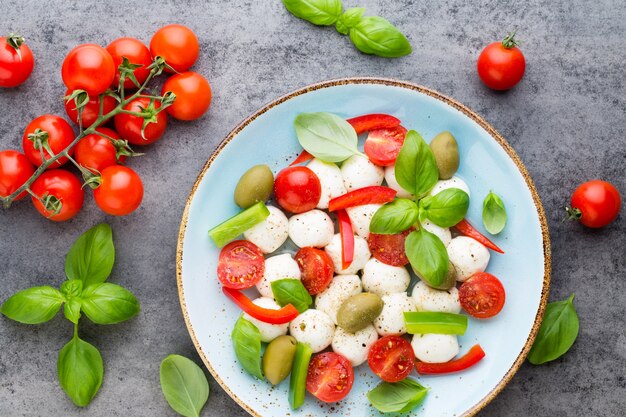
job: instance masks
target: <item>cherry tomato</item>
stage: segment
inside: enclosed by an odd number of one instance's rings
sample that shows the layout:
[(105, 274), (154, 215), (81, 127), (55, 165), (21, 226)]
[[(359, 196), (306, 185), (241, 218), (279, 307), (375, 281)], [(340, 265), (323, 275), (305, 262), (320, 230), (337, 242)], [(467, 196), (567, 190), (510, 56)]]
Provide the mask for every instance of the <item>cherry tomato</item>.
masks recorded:
[(228, 244), (221, 250), (218, 261), (218, 266), (217, 270), (218, 278), (225, 287), (233, 289), (246, 289), (252, 287), (262, 279), (265, 268), (265, 263), (262, 251), (256, 245), (251, 242), (243, 240), (236, 240)]
[[(117, 157), (117, 150), (111, 140), (96, 133), (93, 133), (86, 136), (78, 142), (74, 148), (74, 159), (81, 165), (97, 172), (102, 172), (105, 168), (122, 163), (126, 160), (126, 156), (120, 155), (119, 161)], [(120, 136), (113, 130), (108, 128), (100, 127), (95, 130), (111, 138), (119, 140)]]
[[(151, 54), (147, 46), (142, 42), (137, 39), (129, 37), (124, 37), (115, 40), (106, 47), (106, 51), (110, 54), (113, 60), (116, 71), (113, 83), (113, 87), (117, 87), (119, 83), (120, 74), (118, 70), (123, 61), (124, 56), (132, 64), (142, 65), (133, 71), (134, 76), (139, 84), (143, 84), (149, 75), (150, 71), (148, 68), (152, 62)], [(124, 87), (128, 89), (135, 88), (139, 88), (127, 76), (124, 82)]]
[[(55, 155), (61, 152), (71, 144), (75, 138), (75, 134), (70, 124), (64, 119), (59, 116), (47, 114), (35, 119), (28, 125), (22, 139), (22, 143), (25, 155), (34, 165), (39, 166), (43, 163), (42, 157), (40, 149), (35, 149), (35, 143), (41, 139), (46, 140), (50, 148)], [(67, 157), (62, 157), (49, 167), (49, 169), (60, 167), (68, 161)], [(36, 130), (38, 129), (47, 133), (47, 139), (43, 138), (45, 134), (39, 133), (40, 139), (35, 138), (29, 139), (29, 135), (37, 135)], [(45, 159), (48, 160), (52, 157), (48, 151), (43, 148)], [(68, 153), (73, 154), (73, 149), (70, 149)]]
[(493, 275), (485, 272), (478, 272), (473, 275), (460, 286), (459, 293), (459, 297), (462, 308), (470, 315), (476, 318), (483, 319), (489, 318), (498, 314), (502, 309), (505, 303), (505, 290), (499, 279)]
[(298, 264), (301, 274), (301, 280), (304, 286), (311, 295), (319, 294), (327, 288), (332, 280), (334, 275), (334, 265), (332, 260), (328, 254), (323, 250), (311, 247), (304, 247), (299, 250), (295, 256), (295, 260)]
[(349, 393), (353, 385), (354, 379), (354, 372), (350, 361), (343, 356), (334, 352), (324, 352), (313, 357), (309, 364), (306, 382), (306, 387), (307, 391), (320, 400), (328, 403), (337, 402), (345, 398)]
[(390, 166), (394, 164), (399, 153), (402, 147), (408, 130), (402, 126), (398, 126), (390, 129), (382, 129), (370, 131), (364, 145), (364, 150), (369, 159), (375, 164), (379, 166)]
[(49, 200), (52, 206), (56, 204), (61, 204), (61, 208), (58, 214), (54, 214), (54, 210), (47, 210), (39, 199), (31, 197), (34, 206), (43, 216), (53, 221), (59, 222), (67, 220), (73, 217), (79, 212), (82, 207), (84, 199), (84, 193), (81, 181), (79, 180), (77, 176), (63, 169), (54, 169), (43, 172), (33, 183), (30, 189), (35, 195), (44, 200)]
[(96, 203), (101, 210), (108, 214), (118, 216), (123, 216), (131, 213), (139, 207), (143, 198), (144, 191), (142, 182), (138, 174), (130, 168), (124, 166), (116, 165), (105, 168), (101, 173), (101, 184), (94, 191), (94, 198)]
[[(95, 123), (99, 115), (101, 96), (96, 97), (90, 97), (89, 101), (83, 108), (81, 116), (82, 116), (82, 123), (84, 128), (88, 128)], [(74, 123), (78, 124), (78, 112), (74, 100), (65, 101), (65, 109), (68, 116)], [(117, 105), (116, 100), (110, 96), (103, 96), (103, 114), (106, 114), (112, 111)], [(72, 92), (69, 90), (66, 91), (66, 96), (69, 96)]]
[(621, 197), (619, 191), (611, 184), (607, 182), (599, 180), (593, 180), (582, 184), (574, 192), (571, 199), (571, 208), (567, 208), (568, 215), (570, 219), (577, 220), (584, 225), (591, 228), (601, 228), (613, 222), (619, 213), (621, 206)]
[[(148, 124), (145, 129), (143, 138), (141, 132), (144, 119), (138, 116), (123, 113), (117, 114), (114, 118), (115, 127), (118, 133), (131, 144), (138, 145), (147, 145), (155, 142), (163, 136), (167, 126), (167, 115), (163, 112), (155, 113), (161, 106), (160, 101), (155, 101), (151, 104), (149, 98), (136, 98), (123, 108), (128, 111), (139, 112), (146, 111), (154, 115), (156, 121)], [(149, 118), (151, 116), (145, 115)]]
[(482, 81), (490, 88), (497, 90), (508, 90), (515, 86), (522, 78), (524, 74), (526, 64), (524, 56), (520, 49), (516, 46), (517, 44), (514, 38), (515, 33), (511, 33), (501, 42), (496, 42), (492, 43), (483, 49), (478, 59), (477, 65), (478, 73)]
[(208, 109), (210, 105), (212, 97), (211, 87), (206, 79), (202, 76), (194, 72), (184, 72), (186, 73), (176, 74), (169, 78), (164, 84), (162, 90), (162, 94), (168, 91), (173, 92), (176, 96), (174, 103), (165, 109), (169, 114), (176, 119), (185, 121), (197, 119), (203, 115)]
[(399, 336), (393, 335), (380, 338), (372, 346), (368, 354), (368, 363), (372, 371), (382, 379), (387, 382), (397, 382), (407, 377), (411, 372), (415, 363), (415, 354), (409, 341)]
[(166, 63), (178, 72), (183, 72), (188, 70), (197, 60), (199, 53), (199, 43), (197, 38), (192, 30), (182, 25), (172, 24), (160, 28), (153, 36), (150, 43), (150, 51), (153, 57), (159, 56), (165, 59)]
[(90, 97), (104, 93), (112, 84), (117, 70), (112, 57), (105, 49), (98, 45), (92, 44), (83, 44), (76, 47), (68, 53), (62, 65), (62, 77), (65, 84), (69, 90), (73, 91), (79, 89), (84, 90), (88, 93)]
[(31, 50), (24, 42), (24, 38), (17, 35), (11, 34), (7, 37), (0, 37), (0, 87), (15, 87), (26, 81), (32, 73), (34, 66), (34, 58)]
[[(35, 169), (31, 163), (25, 155), (13, 150), (0, 151), (0, 197), (6, 197), (10, 195), (23, 185), (33, 174)], [(26, 191), (17, 196), (15, 200), (19, 200), (25, 197), (27, 193)]]
[(316, 207), (321, 197), (321, 185), (319, 179), (313, 171), (306, 167), (300, 166), (294, 166), (283, 169), (276, 177), (274, 187), (275, 198), (280, 206), (293, 213), (300, 213), (308, 211)]
[(405, 239), (412, 230), (408, 230), (399, 234), (380, 234), (370, 233), (367, 239), (369, 248), (372, 256), (382, 263), (393, 266), (403, 266), (408, 264), (409, 262), (405, 252)]

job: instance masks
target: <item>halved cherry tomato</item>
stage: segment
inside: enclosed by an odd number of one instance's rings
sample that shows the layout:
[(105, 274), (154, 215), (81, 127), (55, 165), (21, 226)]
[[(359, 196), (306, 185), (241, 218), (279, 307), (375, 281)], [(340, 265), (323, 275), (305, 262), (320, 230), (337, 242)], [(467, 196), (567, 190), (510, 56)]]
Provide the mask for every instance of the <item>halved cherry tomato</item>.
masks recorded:
[(480, 243), (484, 246), (499, 253), (504, 254), (504, 251), (501, 249), (485, 236), (476, 229), (465, 219), (464, 219), (454, 226), (457, 231), (466, 236), (472, 238)]
[[(106, 51), (111, 55), (116, 69), (115, 76), (113, 83), (113, 87), (117, 87), (119, 83), (120, 73), (118, 69), (123, 62), (123, 58), (127, 58), (130, 64), (142, 65), (133, 71), (135, 77), (139, 85), (144, 83), (151, 71), (147, 68), (152, 64), (152, 59), (148, 47), (142, 42), (137, 39), (129, 37), (124, 37), (115, 40), (106, 47)], [(124, 82), (124, 87), (130, 89), (139, 87), (127, 76)]]
[(393, 128), (387, 129), (380, 129), (370, 131), (364, 145), (364, 152), (373, 163), (379, 166), (389, 166), (394, 165), (400, 151), (402, 147), (407, 133), (407, 129), (400, 125)]
[(73, 91), (78, 89), (85, 90), (90, 97), (104, 93), (111, 85), (115, 77), (116, 69), (113, 59), (109, 53), (101, 46), (94, 44), (83, 44), (76, 47), (68, 53), (62, 65), (62, 75), (63, 81), (69, 90)]
[(276, 309), (264, 308), (255, 304), (244, 294), (238, 290), (226, 287), (222, 287), (223, 293), (241, 308), (246, 313), (252, 317), (266, 323), (273, 324), (283, 324), (288, 323), (296, 318), (299, 314), (298, 310), (291, 304), (288, 304), (277, 310)]
[[(73, 174), (68, 171), (61, 169), (52, 169), (44, 172), (34, 181), (31, 187), (31, 191), (41, 199), (48, 202), (50, 210), (49, 211), (39, 199), (31, 197), (33, 205), (43, 216), (53, 221), (58, 222), (67, 220), (75, 216), (81, 210), (84, 200), (84, 193), (81, 181)], [(54, 207), (61, 203), (61, 210), (56, 214), (54, 214)]]
[(493, 275), (485, 272), (478, 272), (473, 275), (466, 281), (461, 286), (459, 290), (459, 297), (462, 308), (470, 315), (476, 318), (483, 319), (489, 318), (498, 314), (502, 309), (505, 303), (505, 290), (499, 279)]
[(340, 401), (347, 396), (353, 386), (354, 378), (354, 372), (350, 361), (343, 356), (334, 352), (324, 352), (313, 357), (309, 364), (306, 382), (306, 387), (307, 391), (320, 400), (328, 403)]
[(299, 166), (295, 166), (286, 168), (279, 172), (275, 179), (274, 188), (275, 199), (282, 208), (293, 213), (302, 213), (310, 210), (316, 207), (321, 197), (321, 185), (319, 179), (316, 174), (307, 167)]
[(313, 159), (315, 157), (305, 150), (301, 151), (303, 152), (288, 166), (292, 166), (300, 164), (308, 161)]
[(412, 230), (408, 230), (399, 234), (380, 234), (370, 233), (367, 240), (370, 251), (373, 257), (379, 261), (388, 265), (395, 266), (403, 266), (408, 264), (409, 262), (405, 252), (405, 239)]
[(342, 257), (342, 269), (347, 269), (353, 261), (355, 241), (353, 229), (350, 218), (346, 210), (343, 209), (336, 212), (339, 224), (339, 231), (341, 239)]
[[(165, 59), (166, 63), (178, 72), (183, 72), (188, 70), (197, 60), (199, 53), (199, 43), (197, 38), (193, 31), (187, 27), (177, 24), (172, 24), (160, 28), (153, 36), (150, 42), (150, 51), (153, 57), (159, 56)], [(166, 69), (170, 73), (171, 71)]]
[(226, 287), (234, 289), (245, 289), (250, 288), (256, 284), (262, 279), (265, 268), (265, 263), (262, 251), (256, 245), (251, 242), (243, 240), (236, 240), (224, 246), (219, 255), (217, 272), (219, 281)]
[(311, 295), (319, 294), (327, 288), (332, 280), (334, 275), (334, 267), (333, 262), (329, 255), (323, 250), (311, 247), (304, 247), (299, 250), (295, 256), (295, 260), (298, 264), (301, 274), (301, 280), (304, 286)]
[(94, 133), (87, 135), (77, 143), (74, 149), (74, 158), (79, 164), (85, 167), (98, 172), (102, 172), (105, 168), (122, 163), (126, 160), (126, 156), (121, 155), (118, 161), (117, 150), (115, 146), (109, 138), (119, 140), (120, 136), (113, 130), (108, 128), (100, 127), (95, 130), (107, 136), (107, 137)]
[(94, 191), (94, 198), (96, 203), (101, 210), (110, 215), (121, 216), (129, 214), (137, 209), (140, 205), (143, 198), (144, 190), (142, 182), (138, 174), (130, 168), (118, 165), (106, 167), (101, 173), (101, 183)]
[(577, 188), (574, 192), (571, 199), (571, 208), (566, 209), (570, 219), (576, 220), (587, 227), (594, 228), (600, 228), (606, 226), (615, 220), (620, 211), (621, 201), (621, 197), (619, 192), (616, 187), (605, 181), (597, 180), (593, 180), (584, 183)]
[(375, 342), (370, 349), (368, 356), (368, 363), (372, 371), (382, 379), (387, 382), (397, 382), (407, 377), (413, 369), (415, 362), (415, 354), (409, 341), (399, 336), (391, 335), (383, 337)]
[[(70, 124), (64, 119), (55, 115), (46, 114), (35, 119), (27, 126), (22, 139), (22, 143), (25, 155), (34, 165), (39, 166), (43, 163), (41, 150), (34, 147), (39, 145), (46, 141), (51, 150), (55, 155), (61, 152), (71, 144), (75, 137), (75, 134)], [(66, 163), (69, 159), (62, 157), (49, 167), (49, 169), (59, 167)], [(46, 161), (52, 157), (44, 146), (43, 151)], [(73, 149), (70, 149), (68, 153), (73, 154)], [(47, 131), (47, 135), (41, 133)], [(38, 129), (43, 132), (37, 133)]]
[(463, 371), (473, 366), (479, 362), (485, 357), (485, 353), (479, 344), (472, 347), (463, 357), (446, 363), (434, 363), (416, 362), (416, 368), (417, 372), (423, 375), (434, 374), (444, 374)]
[(401, 121), (393, 116), (385, 114), (368, 114), (356, 117), (347, 120), (352, 126), (358, 135), (367, 131), (381, 129), (389, 129), (400, 125)]
[[(87, 104), (83, 107), (81, 116), (82, 118), (82, 123), (84, 128), (88, 128), (95, 123), (99, 115), (101, 96), (95, 96), (90, 98)], [(78, 124), (78, 112), (74, 100), (64, 102), (66, 112), (68, 116), (74, 123)], [(117, 102), (112, 96), (103, 96), (103, 113), (105, 115), (115, 109)], [(69, 90), (66, 91), (66, 96), (69, 96), (72, 92)]]
[(328, 210), (332, 212), (342, 209), (369, 204), (382, 204), (393, 201), (397, 192), (397, 191), (385, 186), (370, 186), (354, 190), (330, 200)]
[(507, 90), (515, 86), (522, 78), (524, 74), (526, 64), (524, 56), (520, 49), (516, 46), (515, 33), (514, 32), (506, 37), (500, 42), (493, 42), (483, 49), (477, 61), (477, 68), (480, 79), (490, 88), (497, 90)]
[(117, 114), (114, 118), (115, 127), (120, 136), (132, 144), (137, 145), (147, 145), (155, 142), (162, 137), (167, 127), (167, 117), (166, 113), (162, 111), (157, 113), (157, 111), (161, 106), (160, 101), (155, 101), (151, 104), (150, 99), (146, 98), (136, 98), (124, 106), (124, 110), (135, 112), (146, 112), (146, 116), (149, 120), (152, 115), (156, 121), (147, 124), (144, 131), (144, 136), (142, 136), (142, 129), (144, 118), (139, 116), (123, 113)]
[[(13, 150), (0, 151), (0, 197), (6, 197), (10, 195), (23, 185), (33, 174), (35, 170), (34, 167), (25, 155)], [(15, 200), (19, 200), (25, 197), (27, 193), (26, 191), (17, 196)]]
[(167, 113), (176, 119), (187, 121), (197, 119), (206, 113), (209, 108), (212, 97), (212, 91), (209, 83), (202, 75), (190, 71), (173, 75), (165, 82), (162, 88), (162, 95), (169, 91), (175, 94), (176, 98), (173, 104), (166, 108)]
[(31, 50), (24, 42), (24, 38), (18, 35), (11, 34), (7, 37), (0, 37), (0, 87), (15, 87), (26, 81), (32, 73), (34, 66), (34, 58)]

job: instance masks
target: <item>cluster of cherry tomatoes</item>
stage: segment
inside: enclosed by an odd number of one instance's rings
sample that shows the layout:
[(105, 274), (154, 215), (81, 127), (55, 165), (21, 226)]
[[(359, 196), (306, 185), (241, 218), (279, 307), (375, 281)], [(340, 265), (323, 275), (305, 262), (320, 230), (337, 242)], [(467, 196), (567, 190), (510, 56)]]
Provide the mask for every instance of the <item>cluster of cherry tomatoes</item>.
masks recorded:
[[(10, 196), (29, 180), (39, 166), (67, 149), (67, 156), (62, 156), (48, 166), (16, 200), (24, 198), (29, 193), (36, 209), (44, 216), (54, 221), (64, 221), (76, 216), (83, 204), (85, 187), (77, 175), (61, 167), (69, 161), (76, 163), (87, 182), (94, 190), (94, 199), (99, 208), (111, 215), (127, 215), (138, 208), (143, 198), (143, 183), (136, 172), (123, 164), (133, 153), (128, 144), (140, 146), (151, 144), (162, 138), (168, 123), (167, 114), (178, 120), (193, 120), (202, 116), (209, 108), (212, 96), (211, 88), (204, 76), (188, 70), (197, 60), (200, 48), (196, 35), (187, 27), (180, 25), (168, 25), (158, 30), (152, 38), (149, 47), (137, 39), (128, 37), (116, 39), (105, 48), (94, 44), (82, 44), (70, 51), (62, 64), (62, 79), (67, 88), (65, 110), (70, 120), (81, 127), (81, 132), (99, 122), (94, 132), (86, 135), (71, 147), (77, 136), (71, 124), (60, 116), (48, 114), (36, 118), (26, 127), (22, 140), (23, 153), (13, 150), (0, 151), (0, 197)], [(34, 61), (32, 52), (20, 36), (11, 35), (0, 39), (0, 87), (14, 87), (24, 82), (32, 72)], [(129, 97), (154, 75), (158, 75), (155, 64), (160, 58), (164, 71), (172, 74), (163, 85), (160, 97), (144, 92), (121, 107), (117, 104), (120, 98)], [(79, 117), (77, 94), (82, 91), (83, 98)], [(114, 122), (108, 127), (100, 126), (110, 121)], [(166, 95), (171, 98), (164, 106)]]

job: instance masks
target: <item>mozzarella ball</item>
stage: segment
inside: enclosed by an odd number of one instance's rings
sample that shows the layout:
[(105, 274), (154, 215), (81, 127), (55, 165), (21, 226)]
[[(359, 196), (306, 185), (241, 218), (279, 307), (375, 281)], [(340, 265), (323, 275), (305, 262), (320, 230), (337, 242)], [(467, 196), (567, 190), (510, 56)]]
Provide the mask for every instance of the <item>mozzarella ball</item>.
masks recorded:
[(387, 186), (397, 191), (396, 197), (403, 198), (413, 199), (415, 195), (413, 195), (400, 186), (396, 179), (395, 174), (395, 165), (386, 167), (384, 171), (384, 175)]
[(420, 280), (413, 289), (412, 296), (415, 306), (418, 311), (442, 312), (455, 313), (460, 313), (461, 309), (459, 298), (459, 293), (458, 288), (454, 287), (448, 290), (440, 290), (432, 288)]
[(447, 248), (449, 259), (454, 266), (457, 273), (457, 280), (463, 282), (475, 273), (485, 271), (490, 259), (490, 254), (487, 248), (472, 238), (464, 236), (460, 236), (453, 239), (450, 243)]
[(362, 291), (361, 281), (357, 275), (338, 275), (333, 278), (328, 288), (316, 296), (315, 301), (315, 308), (327, 314), (336, 325), (337, 323), (337, 313), (343, 302), (352, 296), (361, 293)]
[(288, 236), (288, 220), (284, 213), (279, 209), (272, 206), (268, 206), (269, 216), (262, 222), (256, 225), (244, 232), (244, 238), (259, 247), (263, 253), (269, 253), (273, 252), (281, 246), (286, 240)]
[(367, 157), (360, 155), (353, 155), (344, 162), (341, 167), (341, 171), (345, 188), (349, 191), (365, 187), (381, 185), (384, 178), (384, 172), (383, 168), (377, 166), (370, 161)]
[(334, 234), (334, 223), (328, 214), (320, 210), (312, 210), (304, 213), (294, 215), (289, 219), (288, 226), (288, 234), (292, 241), (299, 247), (323, 247), (329, 244)]
[(318, 159), (314, 159), (306, 166), (316, 174), (320, 181), (321, 189), (321, 196), (317, 206), (317, 208), (324, 209), (328, 208), (328, 204), (331, 199), (344, 194), (347, 192), (344, 185), (341, 171), (337, 165), (333, 163), (328, 163)]
[(452, 188), (456, 188), (460, 189), (470, 195), (470, 191), (468, 186), (461, 178), (454, 176), (450, 179), (446, 180), (439, 180), (430, 192), (429, 195), (433, 196), (442, 191), (446, 189)]
[(406, 291), (410, 282), (410, 277), (409, 273), (405, 267), (399, 266), (399, 267), (388, 265), (380, 261), (375, 258), (371, 258), (366, 264), (363, 269), (362, 280), (362, 284), (365, 291), (373, 293), (382, 296), (395, 293), (400, 293)]
[(406, 333), (406, 329), (403, 312), (415, 311), (415, 307), (412, 299), (405, 292), (399, 293), (389, 294), (382, 297), (384, 304), (381, 314), (375, 319), (374, 324), (376, 330), (380, 336), (393, 335), (400, 335)]
[(366, 239), (369, 235), (370, 231), (369, 229), (372, 218), (376, 212), (382, 205), (380, 204), (369, 204), (347, 208), (346, 211), (350, 218), (354, 231), (357, 235)]
[(366, 240), (358, 236), (354, 236), (354, 254), (352, 263), (346, 269), (342, 269), (342, 255), (341, 238), (340, 234), (335, 234), (328, 245), (325, 248), (326, 253), (331, 257), (335, 268), (335, 273), (345, 275), (352, 275), (361, 270), (370, 258), (371, 254)]
[(456, 335), (432, 334), (417, 334), (413, 336), (411, 343), (413, 350), (416, 356), (420, 361), (428, 363), (444, 363), (450, 361), (459, 353), (460, 349)]
[(256, 286), (260, 294), (265, 297), (274, 298), (271, 286), (271, 282), (287, 278), (300, 279), (301, 275), (299, 267), (296, 261), (287, 253), (270, 257), (265, 260), (265, 269), (263, 277)]
[(378, 335), (373, 325), (368, 325), (367, 327), (353, 334), (345, 331), (340, 327), (337, 327), (332, 341), (332, 347), (333, 351), (343, 356), (350, 361), (353, 367), (359, 366), (367, 360), (369, 351), (371, 347), (378, 339)]
[(322, 351), (331, 344), (335, 330), (335, 325), (329, 316), (325, 313), (319, 310), (309, 309), (297, 316), (289, 325), (289, 332), (298, 342), (307, 343), (312, 347), (314, 353)]
[(443, 228), (433, 223), (428, 220), (425, 220), (419, 224), (427, 231), (435, 235), (440, 238), (444, 245), (445, 246), (449, 245), (452, 239), (451, 234), (449, 228)]
[[(268, 343), (279, 336), (286, 335), (289, 327), (289, 323), (281, 324), (271, 324), (263, 322), (252, 317), (245, 313), (244, 314), (244, 318), (254, 324), (260, 331), (262, 342)], [(275, 302), (273, 298), (261, 297), (253, 300), (253, 303), (261, 307), (274, 310), (278, 310), (282, 307)]]

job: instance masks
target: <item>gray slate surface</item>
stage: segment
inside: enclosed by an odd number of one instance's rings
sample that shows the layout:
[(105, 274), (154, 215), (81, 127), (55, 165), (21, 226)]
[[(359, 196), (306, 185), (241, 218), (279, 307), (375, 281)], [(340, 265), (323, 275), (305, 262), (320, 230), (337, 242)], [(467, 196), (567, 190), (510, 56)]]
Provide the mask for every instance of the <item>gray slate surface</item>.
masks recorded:
[[(364, 6), (396, 23), (408, 36), (415, 50), (411, 56), (394, 61), (361, 55), (332, 28), (316, 28), (287, 14), (280, 1), (155, 1), (151, 4), (116, 0), (102, 1), (2, 0), (0, 32), (17, 31), (26, 35), (38, 61), (32, 78), (16, 90), (0, 91), (0, 148), (20, 148), (22, 131), (31, 119), (46, 112), (63, 114), (60, 64), (67, 51), (80, 42), (106, 44), (119, 36), (134, 36), (148, 42), (154, 30), (167, 23), (178, 22), (188, 25), (200, 36), (202, 52), (195, 69), (209, 78), (215, 93), (209, 116), (196, 123), (172, 122), (166, 138), (148, 149), (148, 156), (129, 162), (144, 178), (146, 195), (141, 209), (126, 218), (110, 218), (98, 211), (90, 196), (78, 217), (64, 224), (55, 224), (39, 216), (27, 201), (0, 214), (1, 301), (24, 287), (61, 282), (64, 256), (75, 237), (95, 224), (106, 220), (114, 229), (118, 257), (111, 280), (132, 289), (142, 303), (141, 315), (128, 323), (110, 326), (81, 325), (82, 336), (102, 350), (106, 369), (103, 387), (90, 408), (76, 409), (58, 386), (55, 363), (58, 350), (71, 338), (71, 326), (60, 316), (43, 326), (23, 326), (0, 317), (0, 417), (63, 416), (174, 416), (160, 393), (157, 370), (161, 359), (173, 351), (198, 359), (184, 325), (178, 302), (175, 278), (175, 248), (180, 217), (191, 186), (207, 157), (229, 130), (244, 117), (277, 96), (316, 81), (347, 76), (379, 76), (403, 79), (425, 85), (455, 98), (481, 114), (506, 137), (521, 156), (536, 183), (548, 215), (554, 255), (551, 300), (562, 299), (574, 292), (582, 326), (579, 339), (567, 357), (540, 368), (525, 364), (505, 390), (480, 416), (622, 416), (626, 407), (626, 275), (626, 215), (605, 230), (590, 231), (562, 222), (562, 207), (579, 181), (595, 178), (611, 179), (626, 195), (626, 88), (623, 34), (626, 29), (626, 3), (620, 0), (440, 1), (345, 0), (346, 6)], [(517, 26), (528, 62), (526, 77), (517, 88), (505, 94), (490, 92), (478, 80), (474, 67), (480, 48)], [(211, 396), (203, 416), (246, 416), (211, 378)]]

